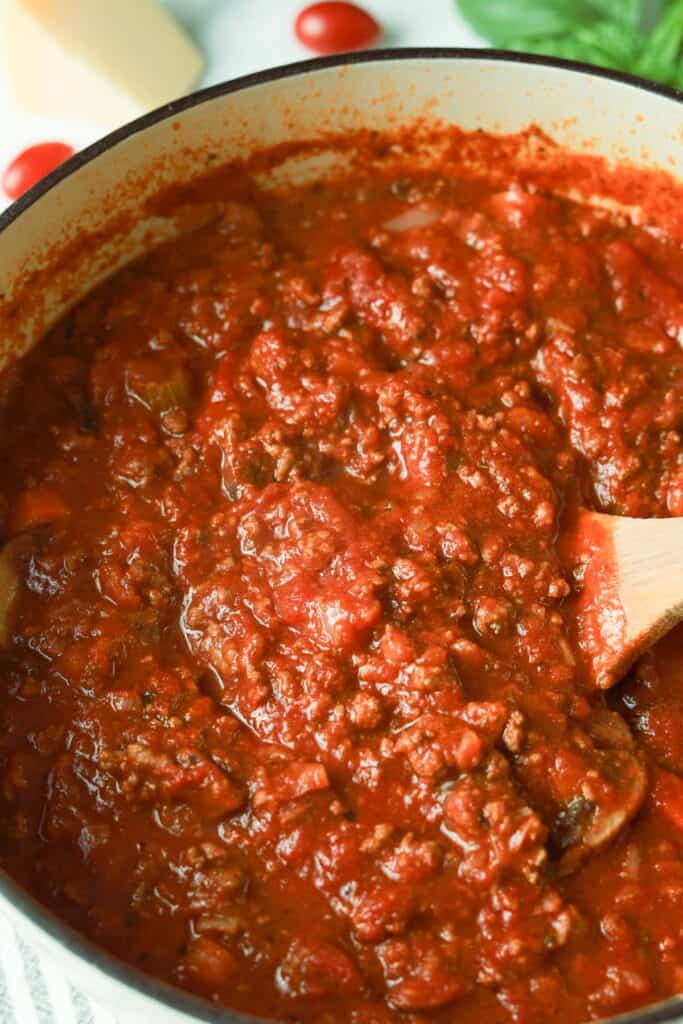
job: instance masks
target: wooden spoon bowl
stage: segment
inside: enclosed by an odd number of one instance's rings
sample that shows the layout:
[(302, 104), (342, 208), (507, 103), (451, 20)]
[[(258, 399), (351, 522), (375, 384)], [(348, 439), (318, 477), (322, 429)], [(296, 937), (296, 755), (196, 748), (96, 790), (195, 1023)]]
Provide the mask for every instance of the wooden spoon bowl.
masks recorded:
[(644, 651), (683, 620), (683, 517), (667, 519), (645, 519), (621, 517), (581, 510), (565, 541), (565, 547), (574, 566), (574, 574), (580, 586), (574, 606), (578, 646), (588, 678), (596, 688), (607, 689), (615, 684)]

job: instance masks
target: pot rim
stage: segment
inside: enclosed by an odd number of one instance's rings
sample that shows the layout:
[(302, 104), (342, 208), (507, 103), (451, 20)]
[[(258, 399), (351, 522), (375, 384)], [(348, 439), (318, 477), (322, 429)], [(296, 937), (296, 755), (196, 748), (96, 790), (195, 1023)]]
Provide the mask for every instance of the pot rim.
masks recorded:
[(459, 61), (482, 60), (544, 67), (575, 72), (633, 87), (673, 101), (679, 104), (683, 103), (683, 91), (632, 74), (596, 66), (585, 62), (493, 48), (455, 47), (390, 47), (376, 50), (364, 50), (288, 63), (248, 74), (197, 90), (148, 112), (105, 135), (64, 162), (38, 182), (0, 214), (0, 234), (40, 198), (63, 180), (120, 142), (148, 128), (205, 102), (259, 85), (330, 68), (396, 61), (445, 59)]
[[(252, 73), (198, 90), (155, 109), (105, 135), (70, 158), (35, 185), (0, 214), (0, 235), (46, 193), (120, 142), (146, 130), (152, 126), (208, 101), (259, 85), (331, 68), (373, 63), (421, 60), (488, 61), (536, 66), (573, 72), (636, 88), (683, 105), (683, 91), (622, 72), (601, 68), (584, 62), (492, 48), (438, 47), (407, 47), (357, 51), (285, 64)], [(204, 1024), (265, 1024), (264, 1019), (229, 1008), (215, 1007), (205, 1000), (150, 975), (120, 959), (79, 932), (42, 904), (0, 867), (0, 897), (51, 939), (88, 965), (114, 981), (179, 1013), (183, 1013)], [(614, 1024), (674, 1024), (683, 1014), (683, 996), (630, 1012), (613, 1019)]]

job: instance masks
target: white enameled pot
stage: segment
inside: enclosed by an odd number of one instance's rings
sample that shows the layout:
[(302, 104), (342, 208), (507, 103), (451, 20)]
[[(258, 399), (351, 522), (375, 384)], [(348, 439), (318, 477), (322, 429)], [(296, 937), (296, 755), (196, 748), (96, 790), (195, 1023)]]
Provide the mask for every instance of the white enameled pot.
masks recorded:
[[(213, 166), (239, 158), (265, 146), (363, 129), (394, 131), (421, 119), (445, 121), (466, 129), (510, 133), (536, 125), (563, 147), (645, 167), (664, 169), (683, 183), (683, 101), (674, 93), (637, 80), (577, 65), (491, 51), (443, 50), (384, 51), (313, 61), (261, 73), (195, 94), (148, 115), (90, 147), (47, 178), (0, 217), (0, 366), (9, 364), (36, 341), (56, 316), (121, 264), (179, 227), (172, 216), (145, 213), (147, 200), (164, 186), (192, 179), (206, 170), (208, 154)], [(24, 934), (61, 964), (67, 977), (125, 1020), (164, 1024), (199, 1021), (233, 1024), (250, 1018), (216, 1008), (143, 975), (100, 950), (61, 923), (0, 871), (0, 907)], [(643, 1024), (683, 1018), (683, 998), (625, 1016), (620, 1021)], [(334, 154), (323, 152), (289, 170), (300, 178), (323, 175)]]

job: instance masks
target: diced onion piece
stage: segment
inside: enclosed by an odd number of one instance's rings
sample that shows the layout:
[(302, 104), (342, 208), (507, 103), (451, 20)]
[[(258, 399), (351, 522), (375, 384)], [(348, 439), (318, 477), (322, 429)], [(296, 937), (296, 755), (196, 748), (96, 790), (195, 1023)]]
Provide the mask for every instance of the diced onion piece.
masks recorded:
[(163, 364), (155, 367), (154, 360), (143, 363), (141, 360), (134, 370), (128, 373), (126, 384), (127, 393), (153, 412), (161, 413), (172, 408), (187, 408), (191, 401), (191, 376), (187, 369), (179, 365), (168, 368), (168, 372), (158, 372), (163, 369)]
[(10, 633), (9, 624), (10, 615), (19, 587), (18, 574), (14, 565), (12, 555), (12, 546), (8, 544), (0, 553), (0, 646), (5, 646), (8, 642)]
[(437, 222), (440, 218), (440, 212), (434, 209), (411, 208), (387, 221), (382, 225), (385, 230), (398, 233), (418, 228), (426, 227)]

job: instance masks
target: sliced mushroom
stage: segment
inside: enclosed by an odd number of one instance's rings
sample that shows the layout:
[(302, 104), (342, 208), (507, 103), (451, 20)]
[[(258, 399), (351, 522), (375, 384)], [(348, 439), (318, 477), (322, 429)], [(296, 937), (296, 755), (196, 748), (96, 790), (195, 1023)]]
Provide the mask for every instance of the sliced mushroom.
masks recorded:
[[(562, 852), (559, 865), (561, 874), (570, 873), (590, 854), (598, 851), (611, 842), (637, 813), (645, 796), (648, 775), (643, 765), (632, 752), (615, 750), (603, 757), (599, 770), (601, 776), (598, 784), (604, 795), (596, 799), (593, 781), (588, 775), (581, 788), (587, 792), (576, 796), (558, 815), (553, 825), (553, 837), (557, 846)], [(604, 781), (610, 779), (609, 791), (605, 792)]]
[(556, 856), (556, 868), (561, 875), (571, 872), (587, 857), (603, 848), (615, 838), (639, 810), (645, 796), (647, 781), (646, 769), (637, 755), (631, 734), (618, 714), (599, 710), (584, 728), (570, 727), (562, 737), (553, 740), (531, 729), (524, 748), (515, 760), (517, 778), (528, 792), (531, 804), (538, 808), (550, 831), (552, 849)]

